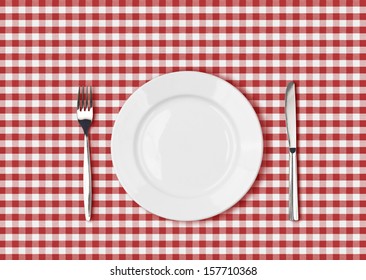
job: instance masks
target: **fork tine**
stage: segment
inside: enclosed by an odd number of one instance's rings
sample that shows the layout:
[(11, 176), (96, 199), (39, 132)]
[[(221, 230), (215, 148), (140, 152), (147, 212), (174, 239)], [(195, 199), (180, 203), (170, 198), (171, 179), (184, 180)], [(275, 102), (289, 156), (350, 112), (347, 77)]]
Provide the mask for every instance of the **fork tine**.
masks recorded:
[(81, 85), (80, 90), (81, 88), (81, 95), (80, 106), (80, 110), (84, 109), (83, 108), (84, 98), (84, 89)]
[(93, 105), (92, 104), (92, 86), (90, 86), (90, 101), (89, 99), (90, 103), (89, 106), (90, 104), (90, 109), (91, 109)]
[(87, 91), (87, 99), (86, 110), (89, 110), (90, 106), (90, 91), (88, 86), (86, 87)]
[(88, 102), (89, 96), (88, 91), (88, 87), (85, 87), (85, 108), (83, 109), (88, 110)]
[(80, 86), (78, 89), (78, 94), (77, 105), (77, 109), (81, 108), (80, 107)]
[(82, 108), (84, 111), (85, 107), (85, 88), (83, 85), (83, 95)]

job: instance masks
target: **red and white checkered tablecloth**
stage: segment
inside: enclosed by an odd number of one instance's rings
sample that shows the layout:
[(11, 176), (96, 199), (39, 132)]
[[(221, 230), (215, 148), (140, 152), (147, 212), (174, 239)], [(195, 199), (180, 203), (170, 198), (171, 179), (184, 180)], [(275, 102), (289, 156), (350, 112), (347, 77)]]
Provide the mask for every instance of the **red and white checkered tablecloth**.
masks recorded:
[[(66, 1), (48, 0), (3, 0), (0, 7), (0, 259), (366, 259), (366, 1), (359, 0), (311, 1), (258, 0), (246, 1), (191, 0), (187, 1), (100, 1), (92, 0)], [(123, 103), (137, 88), (156, 76), (178, 70), (194, 70), (206, 72), (223, 78), (243, 92), (258, 114), (264, 134), (264, 158), (258, 177), (248, 194), (231, 209), (213, 218), (195, 222), (177, 222), (163, 219), (147, 212), (136, 204), (120, 185), (113, 171), (110, 153), (110, 139), (114, 121)], [(288, 154), (284, 110), (285, 85), (292, 80), (297, 84), (299, 175), (301, 222), (288, 222)], [(94, 89), (95, 111), (93, 124), (90, 130), (94, 197), (92, 222), (85, 222), (82, 195), (83, 135), (75, 114), (78, 85), (92, 85)]]

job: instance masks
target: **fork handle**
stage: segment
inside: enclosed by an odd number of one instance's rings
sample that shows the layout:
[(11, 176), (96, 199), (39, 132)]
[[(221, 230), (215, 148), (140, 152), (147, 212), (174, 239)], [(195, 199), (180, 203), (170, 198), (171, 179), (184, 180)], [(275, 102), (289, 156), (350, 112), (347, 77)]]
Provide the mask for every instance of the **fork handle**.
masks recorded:
[(299, 219), (298, 195), (298, 190), (297, 169), (297, 158), (296, 149), (294, 148), (290, 148), (290, 152), (289, 177), (289, 220), (294, 221), (298, 221)]
[(91, 217), (92, 195), (92, 185), (91, 174), (90, 155), (89, 142), (88, 135), (84, 133), (84, 152), (83, 183), (84, 205), (85, 213), (85, 217), (87, 221), (90, 221)]

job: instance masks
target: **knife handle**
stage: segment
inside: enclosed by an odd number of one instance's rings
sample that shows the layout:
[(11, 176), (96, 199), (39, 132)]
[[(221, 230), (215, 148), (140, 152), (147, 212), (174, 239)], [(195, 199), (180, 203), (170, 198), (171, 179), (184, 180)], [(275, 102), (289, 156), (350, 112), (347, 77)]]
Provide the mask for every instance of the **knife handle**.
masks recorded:
[(298, 195), (298, 190), (297, 169), (297, 159), (296, 148), (290, 148), (290, 152), (289, 179), (289, 220), (294, 221), (298, 221), (299, 219)]

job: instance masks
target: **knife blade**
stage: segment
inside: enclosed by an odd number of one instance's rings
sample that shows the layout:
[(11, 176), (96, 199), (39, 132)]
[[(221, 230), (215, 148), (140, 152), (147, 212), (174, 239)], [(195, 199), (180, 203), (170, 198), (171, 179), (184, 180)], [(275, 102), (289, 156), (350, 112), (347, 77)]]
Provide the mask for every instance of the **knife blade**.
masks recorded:
[(289, 145), (289, 160), (290, 158), (289, 167), (289, 219), (293, 221), (299, 220), (298, 197), (298, 191), (297, 168), (297, 154), (296, 147), (297, 149), (296, 139), (297, 141), (296, 132), (296, 98), (295, 83), (293, 82), (289, 82), (286, 89), (285, 108), (285, 112), (287, 133)]

